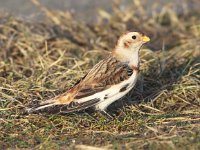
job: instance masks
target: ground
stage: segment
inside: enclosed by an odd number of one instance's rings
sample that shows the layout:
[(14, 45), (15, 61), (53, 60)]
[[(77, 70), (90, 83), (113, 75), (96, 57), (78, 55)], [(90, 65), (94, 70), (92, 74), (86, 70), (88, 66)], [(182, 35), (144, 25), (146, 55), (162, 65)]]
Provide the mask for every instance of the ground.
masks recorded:
[[(200, 149), (200, 53), (200, 15), (199, 11), (192, 10), (178, 14), (171, 9), (171, 5), (167, 5), (160, 10), (160, 13), (153, 12), (147, 14), (144, 4), (136, 1), (126, 9), (121, 9), (118, 1), (114, 1), (112, 13), (109, 13), (103, 10), (99, 10), (99, 15), (96, 23), (85, 23), (76, 20), (74, 16), (70, 12), (51, 11), (40, 5), (37, 1), (33, 1), (44, 13), (47, 17), (41, 22), (29, 22), (25, 20), (21, 20), (6, 14), (1, 15), (0, 20), (0, 125), (0, 149), (12, 148), (19, 149), (23, 148), (34, 149), (154, 149)], [(141, 49), (141, 67), (140, 77), (135, 88), (124, 98), (109, 107), (108, 113), (114, 117), (114, 120), (108, 120), (105, 116), (98, 112), (85, 111), (76, 113), (62, 115), (56, 114), (26, 114), (26, 109), (39, 101), (43, 101), (67, 90), (91, 68), (95, 64), (104, 57), (108, 52), (112, 50), (119, 36), (127, 30), (143, 32), (151, 38), (151, 42)]]

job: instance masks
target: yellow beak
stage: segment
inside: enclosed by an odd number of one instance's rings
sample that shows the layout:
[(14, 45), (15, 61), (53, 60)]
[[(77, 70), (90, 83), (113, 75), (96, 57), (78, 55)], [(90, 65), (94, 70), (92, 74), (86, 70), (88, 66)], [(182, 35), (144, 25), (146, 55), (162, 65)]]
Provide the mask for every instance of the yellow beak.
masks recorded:
[(146, 36), (143, 36), (142, 39), (143, 42), (145, 43), (150, 41), (150, 38)]

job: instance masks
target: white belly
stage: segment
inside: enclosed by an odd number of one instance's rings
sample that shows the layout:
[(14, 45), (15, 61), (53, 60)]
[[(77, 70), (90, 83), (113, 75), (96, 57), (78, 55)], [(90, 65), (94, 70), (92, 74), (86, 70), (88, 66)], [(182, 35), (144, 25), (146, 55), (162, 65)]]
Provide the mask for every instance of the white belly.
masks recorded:
[[(115, 85), (115, 87), (112, 87), (106, 90), (105, 93), (109, 93), (107, 94), (110, 95), (108, 99), (103, 99), (94, 107), (98, 110), (106, 110), (109, 105), (117, 100), (118, 100), (127, 94), (134, 86), (137, 80), (138, 73), (136, 72), (134, 72), (131, 77), (127, 80), (122, 82), (122, 83)], [(126, 89), (125, 91), (121, 92), (120, 93), (120, 89), (126, 85), (126, 84), (130, 84), (129, 85)]]
[(102, 101), (95, 106), (96, 109), (99, 110), (106, 110), (109, 105), (118, 100), (127, 94), (133, 87), (134, 86), (131, 87), (125, 91), (123, 92), (115, 91), (118, 92), (116, 95), (114, 95), (111, 97), (107, 99)]

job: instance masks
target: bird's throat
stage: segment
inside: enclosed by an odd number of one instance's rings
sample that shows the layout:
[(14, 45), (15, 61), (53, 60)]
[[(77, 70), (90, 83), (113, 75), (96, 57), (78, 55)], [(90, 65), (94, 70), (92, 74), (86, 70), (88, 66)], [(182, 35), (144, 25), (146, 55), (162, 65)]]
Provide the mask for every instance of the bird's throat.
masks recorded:
[(115, 57), (123, 63), (126, 63), (130, 66), (134, 66), (138, 68), (139, 66), (139, 50), (137, 51), (132, 52), (132, 51), (122, 49), (121, 51), (117, 50), (116, 49), (113, 53), (114, 58)]

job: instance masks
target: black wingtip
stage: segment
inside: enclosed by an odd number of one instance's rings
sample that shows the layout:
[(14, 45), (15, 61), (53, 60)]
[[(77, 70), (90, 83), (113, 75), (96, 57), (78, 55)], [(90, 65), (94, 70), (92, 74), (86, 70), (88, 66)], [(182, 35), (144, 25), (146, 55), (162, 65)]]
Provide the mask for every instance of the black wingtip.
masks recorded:
[(93, 106), (99, 102), (101, 100), (98, 98), (94, 98), (96, 99), (92, 99), (82, 103), (74, 102), (73, 102), (68, 105), (63, 105), (60, 109), (60, 113), (62, 114), (74, 112), (84, 110), (88, 108)]

